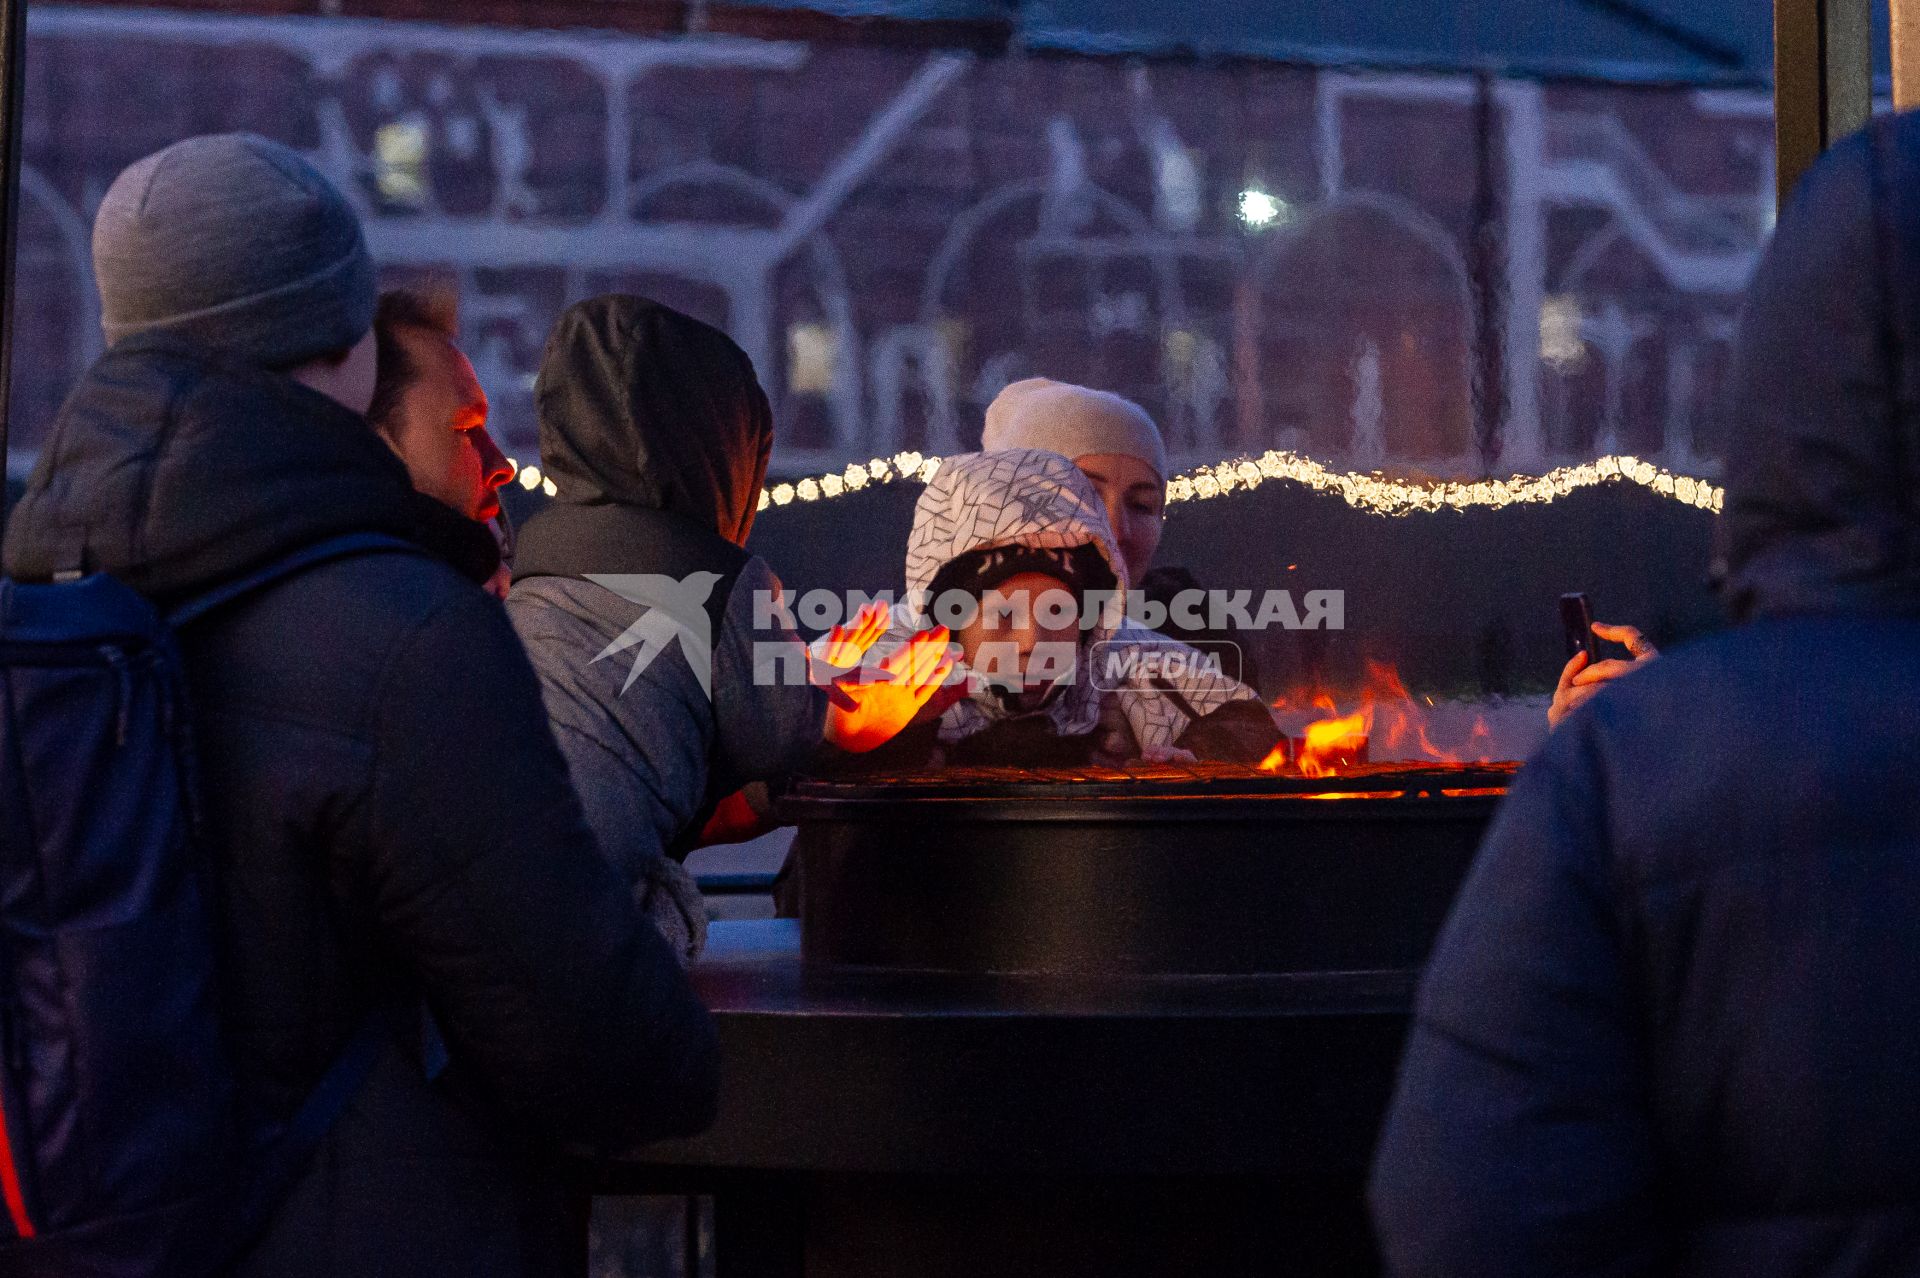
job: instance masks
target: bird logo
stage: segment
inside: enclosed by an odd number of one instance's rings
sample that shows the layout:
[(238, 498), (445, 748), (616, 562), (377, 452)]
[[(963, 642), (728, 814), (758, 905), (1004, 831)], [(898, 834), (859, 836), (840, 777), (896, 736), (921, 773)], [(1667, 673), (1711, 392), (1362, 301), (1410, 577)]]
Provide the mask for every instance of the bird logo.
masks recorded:
[(647, 610), (592, 659), (595, 663), (631, 648), (639, 647), (620, 691), (624, 694), (656, 657), (677, 639), (683, 655), (704, 692), (711, 701), (712, 638), (707, 603), (722, 574), (709, 571), (697, 571), (682, 579), (658, 574), (589, 574), (584, 578)]

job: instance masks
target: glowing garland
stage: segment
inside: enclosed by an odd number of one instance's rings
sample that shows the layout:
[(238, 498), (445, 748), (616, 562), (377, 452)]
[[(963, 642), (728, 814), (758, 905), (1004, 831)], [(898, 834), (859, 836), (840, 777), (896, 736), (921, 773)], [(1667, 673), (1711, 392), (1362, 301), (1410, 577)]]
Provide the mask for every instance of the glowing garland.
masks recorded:
[[(1725, 491), (1703, 479), (1678, 475), (1631, 456), (1610, 456), (1536, 476), (1517, 475), (1504, 480), (1446, 481), (1418, 484), (1390, 480), (1371, 473), (1337, 472), (1294, 452), (1270, 451), (1257, 458), (1232, 459), (1184, 472), (1168, 482), (1168, 504), (1207, 499), (1257, 487), (1269, 480), (1289, 480), (1323, 492), (1336, 493), (1351, 506), (1375, 514), (1398, 516), (1415, 512), (1549, 502), (1582, 488), (1623, 480), (1633, 482), (1686, 505), (1720, 513)], [(779, 483), (761, 492), (758, 510), (836, 498), (850, 492), (900, 479), (932, 480), (941, 460), (906, 451), (892, 458), (850, 464), (844, 471)]]
[[(1609, 456), (1535, 476), (1515, 475), (1505, 480), (1443, 481), (1420, 484), (1385, 479), (1376, 474), (1337, 472), (1294, 452), (1270, 451), (1257, 458), (1231, 459), (1185, 472), (1168, 481), (1167, 500), (1170, 505), (1256, 488), (1268, 480), (1287, 480), (1339, 496), (1351, 506), (1374, 514), (1397, 516), (1412, 513), (1549, 502), (1583, 488), (1621, 480), (1633, 482), (1686, 505), (1719, 513), (1723, 508), (1724, 490), (1708, 481), (1674, 473), (1632, 456)], [(931, 481), (941, 461), (913, 451), (893, 456), (849, 464), (844, 470), (777, 484), (761, 490), (757, 510), (832, 499), (872, 486), (904, 479)], [(510, 461), (522, 486), (555, 495), (555, 484), (532, 465), (523, 469)]]
[(1725, 490), (1704, 480), (1673, 473), (1631, 456), (1606, 456), (1588, 463), (1556, 469), (1540, 477), (1517, 475), (1504, 480), (1450, 481), (1414, 485), (1367, 474), (1334, 472), (1315, 461), (1290, 452), (1269, 451), (1257, 459), (1230, 460), (1184, 473), (1168, 482), (1168, 504), (1216, 497), (1236, 490), (1253, 488), (1270, 479), (1290, 480), (1324, 492), (1338, 493), (1350, 506), (1376, 514), (1397, 516), (1422, 511), (1549, 502), (1583, 488), (1626, 479), (1681, 503), (1718, 513), (1723, 509)]
[(906, 478), (929, 482), (938, 470), (940, 459), (924, 457), (920, 452), (903, 452), (890, 459), (875, 458), (866, 463), (851, 463), (843, 471), (805, 478), (793, 483), (780, 483), (761, 491), (757, 510), (787, 506), (795, 501), (806, 502), (835, 498), (869, 486)]
[(539, 467), (530, 465), (523, 469), (515, 459), (507, 458), (507, 465), (513, 473), (512, 479), (517, 481), (528, 491), (541, 490), (549, 499), (557, 495), (557, 487), (553, 480), (544, 476)]

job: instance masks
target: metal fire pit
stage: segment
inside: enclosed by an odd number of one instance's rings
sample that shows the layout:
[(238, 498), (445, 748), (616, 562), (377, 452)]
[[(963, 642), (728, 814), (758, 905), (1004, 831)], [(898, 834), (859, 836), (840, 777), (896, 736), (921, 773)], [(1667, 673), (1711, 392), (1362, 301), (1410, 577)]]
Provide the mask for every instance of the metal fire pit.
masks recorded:
[(1381, 765), (1330, 778), (1271, 775), (1227, 764), (1071, 771), (966, 770), (802, 783), (786, 801), (785, 814), (801, 827), (794, 849), (805, 963), (814, 968), (1067, 975), (1194, 975), (1409, 970), (1421, 963), (1514, 765)]
[(1365, 1278), (1377, 1269), (1360, 1192), (1379, 1120), (1390, 1093), (1417, 973), (1512, 767), (1375, 766), (1318, 782), (1228, 766), (1044, 773), (985, 770), (804, 782), (787, 798), (802, 919), (716, 925), (693, 979), (719, 1021), (725, 1064), (718, 1123), (700, 1138), (649, 1147), (603, 1189), (712, 1193), (719, 1278), (976, 1278), (1132, 1278), (1187, 1273)]

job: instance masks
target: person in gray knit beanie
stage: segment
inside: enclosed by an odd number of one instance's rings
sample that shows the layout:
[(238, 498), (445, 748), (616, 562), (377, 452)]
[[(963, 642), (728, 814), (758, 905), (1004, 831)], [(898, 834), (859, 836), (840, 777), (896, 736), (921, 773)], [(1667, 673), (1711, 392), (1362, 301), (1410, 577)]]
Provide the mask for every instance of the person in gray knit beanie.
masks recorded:
[(161, 331), (266, 368), (287, 369), (353, 349), (371, 330), (377, 299), (377, 280), (358, 217), (341, 193), (296, 151), (251, 133), (188, 137), (130, 165), (111, 185), (97, 213), (93, 233), (93, 258), (108, 345), (139, 334)]

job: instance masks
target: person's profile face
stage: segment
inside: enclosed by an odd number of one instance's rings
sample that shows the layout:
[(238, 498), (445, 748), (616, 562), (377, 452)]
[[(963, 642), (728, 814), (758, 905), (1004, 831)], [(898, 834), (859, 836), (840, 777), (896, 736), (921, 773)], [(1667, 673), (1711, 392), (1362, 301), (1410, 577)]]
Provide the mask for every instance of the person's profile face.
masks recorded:
[(423, 328), (405, 327), (395, 333), (416, 373), (398, 396), (389, 419), (381, 424), (384, 434), (406, 465), (415, 488), (477, 521), (489, 521), (499, 513), (498, 489), (511, 477), (511, 468), (486, 429), (488, 401), (469, 360), (454, 343), (441, 334)]
[(1149, 464), (1134, 456), (1122, 454), (1096, 454), (1075, 458), (1075, 464), (1093, 485), (1103, 503), (1131, 583), (1138, 583), (1150, 568), (1163, 532), (1165, 505), (1165, 485)]

